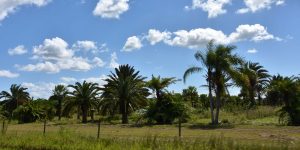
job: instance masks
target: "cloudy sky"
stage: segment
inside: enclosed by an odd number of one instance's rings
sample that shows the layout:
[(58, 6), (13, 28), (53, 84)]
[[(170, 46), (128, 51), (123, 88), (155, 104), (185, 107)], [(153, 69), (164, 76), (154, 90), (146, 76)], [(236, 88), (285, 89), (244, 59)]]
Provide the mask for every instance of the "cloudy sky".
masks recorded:
[[(103, 84), (102, 80), (115, 67), (121, 64), (131, 64), (144, 75), (150, 78), (152, 74), (164, 77), (176, 77), (181, 79), (185, 70), (192, 65), (202, 65), (194, 60), (193, 55), (197, 50), (203, 50), (208, 41), (213, 39), (219, 44), (231, 44), (237, 46), (236, 52), (248, 60), (261, 63), (271, 74), (296, 75), (300, 73), (300, 51), (299, 46), (300, 28), (300, 1), (296, 0), (0, 0), (0, 90), (7, 90), (11, 84), (21, 84), (28, 88), (33, 97), (48, 97), (55, 84), (69, 84), (86, 80)], [(178, 92), (189, 85), (194, 85), (198, 87), (205, 84), (202, 74), (191, 76), (186, 84), (179, 82), (169, 88)], [(205, 89), (199, 87), (199, 93), (206, 93)]]

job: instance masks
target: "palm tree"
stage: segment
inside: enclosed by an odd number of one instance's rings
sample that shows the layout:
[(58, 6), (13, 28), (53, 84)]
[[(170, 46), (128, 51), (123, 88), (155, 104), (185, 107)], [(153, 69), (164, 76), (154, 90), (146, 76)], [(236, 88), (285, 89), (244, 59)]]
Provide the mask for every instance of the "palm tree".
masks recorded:
[(78, 82), (74, 85), (70, 85), (68, 86), (74, 89), (74, 91), (69, 93), (74, 97), (66, 101), (66, 108), (70, 108), (72, 106), (77, 106), (81, 109), (82, 113), (82, 123), (87, 123), (87, 118), (89, 109), (93, 106), (99, 94), (100, 88), (99, 88), (97, 83), (91, 83), (84, 81), (82, 84)]
[(175, 77), (167, 78), (161, 78), (160, 76), (156, 77), (152, 75), (152, 79), (147, 82), (147, 86), (152, 90), (154, 91), (152, 92), (155, 92), (156, 97), (158, 101), (161, 101), (162, 99), (162, 95), (164, 91), (168, 86), (177, 82), (178, 81)]
[(215, 55), (213, 61), (214, 70), (213, 75), (213, 80), (215, 85), (216, 97), (216, 109), (215, 124), (218, 124), (220, 107), (221, 101), (221, 97), (225, 95), (226, 93), (226, 81), (228, 77), (231, 77), (234, 81), (237, 73), (238, 73), (237, 68), (237, 67), (243, 63), (243, 59), (237, 55), (236, 54), (232, 54), (232, 51), (237, 47), (233, 46), (231, 46), (217, 45), (215, 51)]
[(272, 80), (270, 82), (268, 89), (267, 99), (269, 99), (270, 93), (274, 94), (275, 93), (276, 97), (272, 97), (274, 101), (281, 102), (283, 103), (283, 107), (280, 110), (280, 119), (283, 119), (286, 115), (289, 117), (288, 122), (289, 125), (300, 125), (300, 82), (299, 78), (293, 77), (295, 76), (289, 77), (283, 77), (279, 75), (277, 76), (273, 76)]
[(193, 86), (189, 86), (187, 89), (183, 89), (182, 96), (185, 101), (187, 101), (191, 102), (191, 106), (194, 107), (196, 107), (196, 103), (198, 102), (198, 95), (197, 88)]
[(212, 78), (213, 72), (213, 64), (212, 60), (214, 55), (214, 50), (213, 52), (214, 46), (213, 41), (210, 41), (207, 46), (207, 48), (205, 51), (205, 53), (200, 52), (202, 51), (197, 51), (194, 56), (197, 61), (200, 61), (203, 67), (193, 66), (187, 69), (184, 74), (183, 78), (184, 82), (185, 83), (188, 77), (192, 74), (201, 72), (204, 69), (206, 69), (206, 80), (208, 84), (209, 94), (210, 107), (211, 117), (211, 122), (214, 123), (214, 102), (212, 93), (213, 91), (213, 82)]
[[(212, 120), (212, 124), (218, 124), (220, 107), (221, 105), (221, 97), (226, 94), (226, 85), (227, 87), (226, 81), (228, 81), (228, 77), (235, 77), (237, 73), (235, 68), (244, 61), (241, 58), (235, 54), (232, 54), (232, 52), (235, 48), (234, 46), (214, 45), (212, 41), (208, 43), (205, 53), (199, 52), (201, 51), (196, 52), (195, 56), (196, 60), (200, 61), (205, 68), (207, 72), (206, 79), (207, 80), (209, 89), (210, 105)], [(201, 72), (204, 68), (194, 66), (186, 70), (183, 77), (185, 81), (188, 76), (194, 73)], [(214, 107), (212, 93), (213, 89), (216, 97), (216, 112), (214, 116), (213, 105)]]
[(148, 90), (145, 86), (145, 80), (146, 78), (139, 75), (139, 71), (137, 71), (132, 67), (128, 65), (121, 65), (117, 68), (115, 68), (115, 73), (111, 72), (111, 73), (105, 81), (108, 83), (102, 88), (103, 92), (101, 97), (103, 98), (102, 102), (102, 106), (100, 106), (103, 111), (108, 109), (111, 113), (115, 113), (117, 108), (119, 107), (120, 112), (122, 115), (122, 124), (128, 124), (128, 117), (129, 113), (135, 110), (140, 108), (142, 106), (147, 106), (147, 96), (149, 96)]
[(52, 92), (53, 92), (52, 96), (48, 99), (51, 101), (54, 101), (55, 102), (55, 106), (57, 111), (57, 114), (59, 118), (59, 120), (61, 120), (62, 110), (63, 102), (65, 99), (68, 93), (68, 90), (66, 86), (62, 85), (57, 85)]
[(248, 97), (250, 101), (250, 106), (254, 106), (256, 102), (255, 101), (255, 96), (257, 95), (260, 104), (261, 102), (261, 97), (262, 93), (267, 85), (269, 80), (267, 79), (271, 76), (267, 73), (269, 72), (263, 68), (264, 67), (258, 64), (260, 63), (256, 63), (248, 62), (238, 69), (241, 74), (241, 77), (243, 82), (241, 83), (242, 91), (246, 92), (246, 97)]
[(3, 103), (4, 108), (8, 111), (9, 115), (9, 118), (13, 117), (12, 116), (13, 110), (14, 110), (20, 105), (22, 105), (30, 99), (29, 93), (25, 91), (28, 89), (26, 88), (25, 88), (20, 85), (13, 84), (10, 88), (10, 93), (6, 91), (2, 91), (0, 94), (0, 99), (4, 98), (5, 99)]

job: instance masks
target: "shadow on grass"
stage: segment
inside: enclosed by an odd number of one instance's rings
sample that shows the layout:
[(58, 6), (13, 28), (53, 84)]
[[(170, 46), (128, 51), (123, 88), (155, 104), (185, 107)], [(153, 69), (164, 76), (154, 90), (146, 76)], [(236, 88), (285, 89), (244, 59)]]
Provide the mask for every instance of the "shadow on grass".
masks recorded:
[(208, 124), (200, 123), (198, 124), (194, 124), (187, 127), (190, 129), (202, 129), (207, 130), (222, 129), (231, 129), (235, 127), (233, 124), (226, 123), (218, 124), (220, 125), (216, 125)]

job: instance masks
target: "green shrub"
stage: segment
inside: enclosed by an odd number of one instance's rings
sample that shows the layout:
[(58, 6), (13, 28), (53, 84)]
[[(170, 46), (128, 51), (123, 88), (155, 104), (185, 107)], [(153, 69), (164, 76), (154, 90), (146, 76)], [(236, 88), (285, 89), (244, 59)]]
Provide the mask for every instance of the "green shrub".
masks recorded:
[(181, 99), (168, 93), (167, 94), (163, 94), (162, 99), (161, 101), (154, 101), (150, 102), (150, 104), (145, 115), (146, 118), (148, 119), (149, 123), (153, 123), (154, 121), (158, 124), (171, 124), (177, 118), (181, 118), (183, 122), (186, 122), (189, 116), (188, 110), (189, 110), (187, 105), (184, 104)]

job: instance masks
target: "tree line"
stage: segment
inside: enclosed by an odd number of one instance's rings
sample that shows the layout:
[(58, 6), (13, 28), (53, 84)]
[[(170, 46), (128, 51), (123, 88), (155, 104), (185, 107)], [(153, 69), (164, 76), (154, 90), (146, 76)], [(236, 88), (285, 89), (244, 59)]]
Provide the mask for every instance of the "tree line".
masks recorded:
[[(97, 83), (83, 82), (68, 86), (62, 85), (58, 85), (53, 89), (52, 94), (47, 100), (43, 99), (33, 100), (25, 88), (20, 85), (13, 84), (9, 91), (2, 91), (0, 94), (0, 99), (4, 99), (0, 104), (0, 116), (9, 120), (14, 119), (18, 120), (20, 123), (33, 122), (40, 119), (52, 119), (57, 116), (59, 121), (63, 117), (71, 117), (75, 114), (84, 123), (88, 123), (88, 116), (92, 122), (95, 114), (113, 118), (120, 113), (122, 123), (125, 124), (129, 123), (129, 115), (137, 111), (140, 115), (140, 119), (146, 119), (148, 123), (165, 124), (169, 124), (173, 123), (175, 119), (187, 120), (189, 116), (189, 109), (192, 108), (200, 111), (209, 109), (211, 118), (211, 124), (218, 125), (220, 121), (220, 109), (232, 107), (241, 107), (246, 110), (253, 109), (260, 105), (280, 106), (279, 117), (281, 122), (285, 122), (289, 125), (300, 125), (300, 78), (296, 76), (286, 77), (279, 75), (270, 75), (268, 71), (258, 63), (248, 61), (233, 52), (237, 47), (229, 45), (217, 45), (211, 40), (205, 50), (197, 51), (194, 56), (200, 64), (188, 68), (183, 74), (183, 80), (185, 83), (189, 76), (195, 73), (201, 73), (205, 79), (207, 84), (202, 86), (208, 88), (208, 94), (199, 94), (196, 87), (190, 86), (181, 93), (175, 93), (167, 90), (168, 86), (181, 81), (173, 77), (163, 78), (159, 76), (153, 76), (148, 81), (133, 66), (127, 65), (121, 65), (108, 75), (105, 81), (107, 83), (100, 87)], [(239, 87), (240, 91), (239, 95), (234, 96), (230, 95), (229, 87)]]

